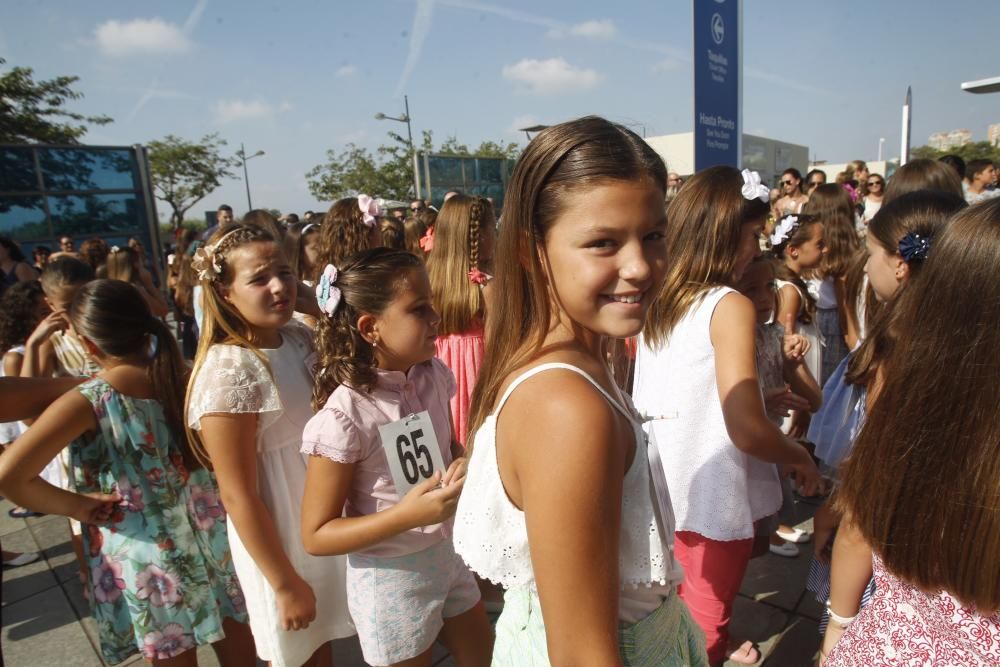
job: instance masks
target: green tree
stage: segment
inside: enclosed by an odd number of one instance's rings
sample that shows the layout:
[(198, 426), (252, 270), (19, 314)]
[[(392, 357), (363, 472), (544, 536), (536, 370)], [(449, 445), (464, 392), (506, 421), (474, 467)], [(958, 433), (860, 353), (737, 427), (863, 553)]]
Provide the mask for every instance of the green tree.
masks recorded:
[[(35, 82), (32, 68), (15, 67), (0, 76), (0, 143), (41, 143), (76, 144), (88, 129), (82, 122), (101, 126), (113, 121), (109, 116), (88, 116), (67, 110), (65, 106), (69, 101), (82, 98), (83, 94), (73, 89), (73, 85), (80, 79), (75, 76), (61, 76), (53, 79)], [(0, 57), (0, 65), (5, 64), (5, 60)]]
[[(387, 133), (389, 142), (379, 146), (373, 153), (352, 143), (339, 152), (328, 150), (326, 162), (315, 167), (306, 174), (309, 189), (312, 195), (322, 201), (333, 201), (342, 197), (355, 195), (362, 192), (391, 199), (406, 200), (413, 194), (413, 173), (412, 160), (408, 140), (396, 132), (391, 131)], [(448, 137), (435, 151), (432, 132), (424, 130), (419, 145), (414, 147), (418, 153), (432, 153), (444, 155), (467, 155), (487, 157), (500, 157), (516, 159), (522, 149), (515, 143), (485, 141), (475, 150), (471, 150), (454, 136)]]
[(172, 207), (171, 225), (176, 230), (184, 220), (184, 213), (219, 186), (222, 179), (233, 177), (232, 169), (236, 166), (236, 159), (222, 156), (221, 150), (227, 143), (216, 134), (204, 136), (199, 142), (189, 142), (171, 134), (162, 139), (149, 142), (149, 160), (155, 196)]
[(911, 150), (911, 157), (919, 158), (937, 159), (945, 155), (956, 155), (960, 157), (967, 163), (975, 159), (987, 159), (996, 163), (1000, 162), (1000, 146), (994, 146), (983, 140), (982, 142), (972, 142), (946, 150), (941, 150), (928, 146), (921, 146)]

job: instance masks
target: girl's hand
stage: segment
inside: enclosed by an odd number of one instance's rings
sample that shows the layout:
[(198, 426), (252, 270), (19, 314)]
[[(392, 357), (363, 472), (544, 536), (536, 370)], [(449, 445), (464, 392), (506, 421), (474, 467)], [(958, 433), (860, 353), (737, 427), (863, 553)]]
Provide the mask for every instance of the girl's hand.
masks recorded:
[(108, 523), (113, 515), (117, 504), (123, 500), (119, 494), (92, 493), (79, 494), (79, 501), (71, 517), (83, 523), (98, 525), (104, 525)]
[(787, 313), (783, 323), (785, 334), (783, 340), (783, 355), (786, 360), (792, 362), (801, 361), (810, 348), (810, 341), (803, 336), (795, 333), (795, 316), (791, 313)]
[(275, 590), (275, 593), (279, 619), (282, 629), (286, 631), (293, 631), (307, 628), (316, 616), (316, 598), (312, 588), (306, 581), (295, 573), (291, 580), (287, 585)]
[(48, 340), (55, 331), (62, 331), (67, 329), (69, 325), (68, 315), (65, 310), (58, 310), (51, 313), (40, 321), (30, 335), (26, 342), (28, 346), (38, 345)]
[(447, 486), (453, 483), (460, 482), (464, 483), (464, 479), (467, 472), (467, 459), (464, 455), (454, 459), (444, 474), (442, 482), (442, 486)]
[(405, 513), (408, 519), (407, 523), (414, 528), (440, 523), (454, 515), (456, 509), (459, 496), (464, 485), (464, 477), (453, 481), (446, 486), (439, 488), (442, 477), (441, 471), (435, 471), (432, 476), (419, 483), (410, 490), (398, 505), (399, 510)]
[(808, 400), (792, 392), (789, 385), (785, 384), (783, 388), (772, 389), (765, 392), (764, 399), (765, 408), (769, 417), (787, 417), (792, 410), (801, 411), (807, 411), (811, 408)]
[(802, 452), (806, 460), (798, 464), (789, 464), (788, 468), (795, 486), (800, 494), (804, 496), (812, 496), (817, 494), (821, 488), (822, 484), (822, 477), (815, 463), (809, 455), (807, 451), (803, 448)]
[(811, 413), (807, 410), (796, 410), (792, 415), (792, 419), (787, 436), (795, 440), (802, 439), (806, 437), (811, 419)]

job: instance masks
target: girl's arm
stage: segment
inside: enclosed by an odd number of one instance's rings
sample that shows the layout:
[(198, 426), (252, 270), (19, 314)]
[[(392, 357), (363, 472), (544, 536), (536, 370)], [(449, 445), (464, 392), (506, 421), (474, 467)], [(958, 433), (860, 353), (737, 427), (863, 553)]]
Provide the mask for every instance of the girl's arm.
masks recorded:
[(822, 391), (817, 382), (803, 361), (790, 362), (786, 360), (783, 371), (785, 380), (795, 394), (804, 398), (809, 402), (809, 411), (814, 412), (818, 411), (822, 403)]
[(165, 317), (169, 311), (169, 307), (159, 290), (157, 290), (148, 277), (148, 272), (143, 276), (141, 285), (137, 285), (141, 294), (155, 317)]
[(506, 486), (517, 488), (511, 499), (524, 510), (532, 563), (544, 619), (548, 652), (552, 666), (621, 666), (617, 640), (619, 594), (618, 557), (623, 479), (627, 464), (627, 441), (616, 428), (615, 416), (607, 402), (583, 378), (550, 371), (527, 382), (512, 395), (499, 419), (498, 458)]
[(284, 630), (294, 630), (306, 627), (315, 617), (315, 597), (310, 586), (296, 572), (283, 548), (280, 536), (270, 513), (257, 492), (256, 432), (258, 415), (254, 413), (206, 414), (200, 420), (202, 442), (211, 460), (217, 479), (223, 503), (241, 541), (276, 594), (280, 621)]
[[(830, 609), (841, 617), (850, 618), (858, 614), (863, 593), (872, 577), (872, 550), (861, 535), (846, 517), (841, 523), (834, 541), (831, 572)], [(844, 632), (843, 626), (830, 620), (821, 647), (821, 657), (829, 654)]]
[(820, 481), (819, 473), (811, 457), (803, 447), (789, 439), (767, 418), (758, 382), (754, 350), (756, 318), (755, 310), (750, 300), (736, 292), (724, 296), (714, 311), (710, 326), (710, 335), (715, 354), (716, 381), (725, 424), (730, 438), (738, 449), (767, 462), (789, 464), (807, 495), (814, 493)]
[[(21, 374), (24, 357), (22, 354), (10, 350), (3, 356), (3, 373), (5, 377), (19, 377)], [(25, 425), (30, 426), (34, 420), (34, 416), (22, 419)]]
[(786, 334), (793, 334), (797, 331), (796, 327), (797, 319), (802, 306), (802, 298), (797, 288), (792, 285), (784, 285), (778, 291), (778, 303), (777, 310), (775, 314), (775, 321), (783, 323), (786, 329)]
[(21, 371), (21, 377), (43, 377), (51, 375), (54, 364), (55, 352), (50, 339), (53, 333), (57, 331), (65, 331), (69, 324), (65, 311), (54, 311), (41, 320), (29, 336), (25, 343), (25, 353)]
[(49, 378), (0, 377), (0, 421), (13, 421), (36, 417), (44, 411), (52, 402), (77, 385), (83, 382), (86, 378), (78, 377)]
[(11, 445), (0, 459), (0, 492), (14, 503), (41, 513), (68, 516), (84, 522), (92, 523), (105, 521), (110, 514), (113, 503), (121, 499), (117, 495), (103, 494), (82, 495), (61, 489), (38, 477), (43, 468), (65, 447), (76, 438), (98, 426), (91, 404), (78, 392), (73, 391), (63, 395), (44, 411), (34, 424)]
[(397, 504), (384, 511), (358, 517), (342, 517), (343, 508), (353, 481), (355, 464), (340, 463), (315, 454), (309, 458), (301, 519), (302, 539), (307, 552), (317, 556), (345, 554), (362, 550), (413, 528), (439, 523), (454, 515), (464, 479), (440, 489), (436, 488), (443, 474), (438, 471), (417, 485)]

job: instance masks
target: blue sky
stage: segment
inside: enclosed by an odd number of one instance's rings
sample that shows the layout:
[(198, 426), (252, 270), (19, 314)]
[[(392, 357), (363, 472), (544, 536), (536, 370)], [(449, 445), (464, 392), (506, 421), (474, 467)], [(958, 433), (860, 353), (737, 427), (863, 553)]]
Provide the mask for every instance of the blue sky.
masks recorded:
[[(33, 67), (38, 78), (76, 74), (85, 99), (73, 104), (75, 111), (112, 115), (114, 124), (93, 129), (83, 140), (103, 144), (143, 143), (170, 133), (191, 139), (217, 131), (235, 152), (242, 140), (249, 154), (262, 149), (267, 154), (248, 162), (255, 205), (300, 212), (321, 207), (306, 190), (304, 173), (323, 160), (326, 149), (341, 149), (348, 141), (373, 148), (401, 124), (374, 120), (373, 113), (402, 114), (403, 94), (408, 94), (415, 132), (432, 130), (438, 143), (451, 134), (470, 146), (486, 139), (524, 141), (516, 127), (598, 113), (652, 135), (692, 130), (691, 0), (637, 0), (632, 2), (495, 0), (327, 0), (272, 2), (206, 0), (74, 2), (22, 1), (6, 6), (0, 28), (0, 55), (11, 64)], [(833, 162), (875, 158), (879, 137), (886, 137), (886, 156), (898, 156), (900, 107), (908, 83), (914, 90), (913, 144), (923, 144), (932, 132), (963, 127), (984, 141), (987, 124), (1000, 122), (1000, 96), (961, 93), (959, 82), (1000, 75), (997, 41), (1000, 2), (904, 0), (822, 2), (747, 0), (744, 5), (744, 131), (810, 146), (810, 155)], [(240, 215), (246, 207), (243, 181), (233, 179), (196, 206), (192, 214), (228, 201)]]

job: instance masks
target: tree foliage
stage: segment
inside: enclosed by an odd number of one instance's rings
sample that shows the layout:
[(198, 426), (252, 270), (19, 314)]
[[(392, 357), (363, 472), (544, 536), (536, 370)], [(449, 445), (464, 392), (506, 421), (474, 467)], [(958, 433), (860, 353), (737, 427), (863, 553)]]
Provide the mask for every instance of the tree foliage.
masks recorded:
[(190, 142), (170, 134), (161, 140), (152, 141), (148, 143), (151, 174), (155, 196), (172, 207), (171, 224), (175, 229), (183, 222), (185, 212), (219, 186), (222, 179), (233, 177), (232, 169), (237, 165), (236, 159), (224, 157), (220, 152), (227, 143), (216, 134), (207, 135), (197, 142)]
[[(108, 115), (88, 116), (67, 110), (65, 106), (69, 101), (82, 98), (83, 94), (73, 89), (73, 85), (80, 79), (75, 76), (61, 76), (53, 79), (35, 82), (32, 68), (15, 67), (0, 76), (0, 143), (37, 143), (76, 144), (88, 129), (83, 123), (103, 125), (113, 121)], [(7, 62), (0, 57), (0, 65)]]
[(973, 142), (945, 150), (941, 150), (928, 146), (921, 146), (911, 150), (911, 157), (919, 158), (937, 159), (946, 155), (956, 155), (960, 157), (967, 163), (976, 159), (988, 159), (995, 163), (1000, 163), (1000, 146), (994, 146), (983, 140), (982, 142)]
[[(389, 141), (379, 146), (374, 153), (350, 142), (342, 151), (327, 150), (327, 162), (316, 166), (305, 175), (311, 195), (322, 201), (334, 201), (342, 197), (355, 195), (362, 192), (391, 199), (406, 200), (413, 194), (413, 173), (412, 160), (407, 139), (396, 132), (391, 131), (387, 133)], [(516, 159), (521, 149), (516, 143), (485, 141), (475, 150), (471, 150), (454, 136), (448, 137), (435, 151), (432, 132), (423, 131), (420, 143), (415, 148), (420, 153), (431, 153), (445, 155), (467, 155), (481, 157), (499, 157)]]

